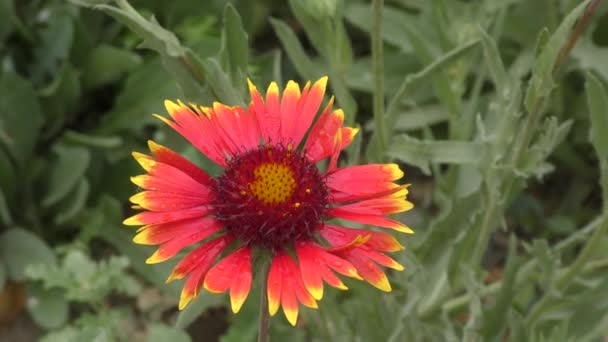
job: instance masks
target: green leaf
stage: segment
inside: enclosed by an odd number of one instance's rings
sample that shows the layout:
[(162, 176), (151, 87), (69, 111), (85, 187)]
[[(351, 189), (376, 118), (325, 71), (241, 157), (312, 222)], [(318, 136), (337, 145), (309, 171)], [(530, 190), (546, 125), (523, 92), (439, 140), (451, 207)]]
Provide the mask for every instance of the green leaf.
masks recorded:
[(65, 64), (57, 73), (51, 83), (42, 89), (40, 91), (42, 105), (45, 110), (45, 115), (47, 119), (48, 125), (43, 132), (45, 137), (50, 137), (56, 135), (65, 125), (73, 116), (78, 108), (82, 93), (81, 89), (80, 72), (68, 64)]
[(419, 167), (425, 174), (430, 174), (430, 163), (474, 164), (478, 163), (486, 152), (486, 146), (479, 142), (449, 141), (422, 141), (405, 134), (395, 137), (388, 150), (389, 155), (402, 161)]
[(205, 71), (197, 64), (192, 61), (191, 51), (181, 45), (177, 37), (172, 32), (162, 28), (153, 17), (149, 20), (147, 20), (125, 1), (118, 1), (118, 7), (102, 4), (91, 6), (91, 8), (101, 10), (127, 26), (143, 39), (142, 46), (153, 50), (159, 53), (165, 67), (174, 77), (187, 101), (196, 101), (200, 100), (200, 94), (204, 92), (202, 81), (206, 79)]
[[(13, 199), (19, 184), (15, 168), (2, 148), (0, 148), (0, 190), (4, 198), (9, 202)], [(0, 127), (0, 134), (3, 133)], [(2, 217), (7, 218), (3, 214)]]
[(119, 48), (109, 45), (104, 44), (95, 47), (90, 53), (84, 66), (82, 72), (83, 77), (82, 81), (84, 89), (90, 89), (102, 86), (118, 81), (124, 74), (133, 70), (142, 63), (142, 58), (138, 55), (128, 50)]
[(317, 69), (306, 53), (302, 45), (292, 29), (281, 20), (271, 18), (270, 22), (273, 28), (297, 72), (305, 79), (311, 80), (316, 78), (322, 74)]
[(31, 83), (12, 72), (5, 72), (0, 77), (0, 126), (3, 130), (0, 131), (0, 141), (6, 144), (11, 157), (17, 161), (19, 167), (25, 167), (25, 163), (29, 160), (33, 152), (39, 133), (42, 123), (42, 119), (41, 108), (37, 99), (37, 95)]
[(225, 7), (223, 16), (224, 24), (222, 34), (222, 46), (220, 51), (221, 61), (228, 65), (228, 71), (234, 84), (245, 86), (245, 80), (240, 76), (247, 73), (248, 63), (248, 38), (243, 26), (240, 15), (229, 2)]
[(529, 113), (535, 111), (534, 107), (538, 100), (547, 98), (554, 86), (553, 81), (553, 72), (560, 52), (569, 39), (575, 23), (579, 18), (591, 0), (585, 0), (578, 5), (573, 11), (569, 13), (559, 26), (553, 35), (549, 39), (536, 60), (529, 86), (525, 96), (524, 104), (526, 109)]
[(496, 87), (498, 94), (502, 95), (505, 90), (509, 88), (510, 78), (506, 71), (498, 50), (496, 43), (483, 28), (479, 27), (482, 40), (481, 40), (483, 48), (485, 60)]
[[(394, 122), (392, 126), (394, 131), (410, 131), (417, 130), (447, 121), (449, 118), (449, 113), (443, 106), (435, 105), (426, 105), (428, 106), (415, 107), (409, 110), (401, 112), (398, 114), (396, 122)], [(366, 129), (371, 130), (375, 129), (375, 123), (370, 120), (366, 126)]]
[(4, 260), (9, 278), (16, 281), (20, 281), (24, 280), (24, 273), (27, 266), (37, 264), (52, 265), (56, 264), (56, 258), (54, 253), (42, 239), (30, 232), (21, 228), (13, 228), (3, 232), (0, 236), (0, 259)]
[(42, 83), (47, 77), (55, 75), (58, 68), (64, 65), (64, 62), (68, 59), (74, 38), (74, 19), (67, 6), (62, 6), (50, 6), (46, 14), (45, 25), (39, 33), (39, 40), (32, 46), (35, 60), (32, 66), (32, 78), (37, 82)]
[(605, 62), (608, 58), (608, 47), (605, 47), (596, 45), (591, 41), (585, 39), (578, 42), (572, 52), (572, 56), (577, 59), (580, 64), (580, 67), (584, 69), (593, 69), (604, 81), (608, 81), (608, 66)]
[(123, 143), (122, 137), (116, 136), (104, 136), (92, 135), (78, 132), (70, 130), (66, 130), (63, 137), (66, 142), (88, 146), (93, 147), (106, 149), (110, 149), (120, 147)]
[(79, 183), (70, 193), (65, 200), (61, 203), (53, 220), (55, 224), (62, 225), (66, 223), (78, 215), (86, 205), (86, 201), (88, 197), (90, 188), (89, 182), (86, 178), (82, 178)]
[(6, 283), (7, 275), (7, 268), (5, 264), (4, 263), (3, 259), (0, 258), (0, 291), (4, 289)]
[(49, 290), (43, 289), (38, 286), (31, 286), (28, 292), (29, 296), (27, 303), (27, 309), (33, 319), (37, 324), (46, 329), (53, 329), (61, 327), (67, 322), (68, 318), (69, 308), (68, 303), (64, 296), (62, 291), (58, 290)]
[(148, 342), (163, 342), (167, 341), (176, 342), (190, 342), (191, 340), (190, 336), (182, 330), (162, 324), (155, 323), (150, 326), (146, 340)]
[(4, 40), (13, 32), (14, 28), (14, 23), (12, 19), (16, 17), (14, 5), (12, 0), (0, 0), (0, 18), (4, 18), (0, 22), (0, 44), (3, 44)]
[(58, 146), (55, 151), (57, 155), (57, 160), (50, 171), (49, 182), (46, 193), (42, 200), (42, 205), (48, 208), (57, 203), (66, 196), (74, 189), (82, 178), (90, 162), (90, 153), (87, 149), (79, 147)]
[(608, 161), (608, 94), (604, 85), (598, 78), (591, 73), (587, 73), (586, 92), (591, 122), (590, 129), (590, 141), (594, 147), (600, 160)]
[(114, 106), (111, 111), (104, 116), (100, 124), (96, 129), (96, 133), (102, 135), (111, 135), (125, 130), (137, 132), (146, 125), (161, 122), (150, 115), (153, 113), (164, 113), (165, 111), (163, 104), (163, 99), (177, 99), (179, 92), (175, 83), (171, 78), (170, 74), (163, 69), (161, 62), (159, 58), (152, 58), (139, 68), (128, 76), (122, 91), (117, 97)]
[(509, 241), (509, 246), (506, 266), (504, 270), (504, 275), (502, 279), (502, 285), (494, 306), (484, 314), (484, 324), (482, 330), (482, 334), (485, 340), (493, 340), (500, 335), (505, 328), (501, 323), (505, 321), (513, 303), (512, 299), (515, 294), (515, 283), (520, 259), (517, 254), (517, 240), (515, 236), (511, 234)]

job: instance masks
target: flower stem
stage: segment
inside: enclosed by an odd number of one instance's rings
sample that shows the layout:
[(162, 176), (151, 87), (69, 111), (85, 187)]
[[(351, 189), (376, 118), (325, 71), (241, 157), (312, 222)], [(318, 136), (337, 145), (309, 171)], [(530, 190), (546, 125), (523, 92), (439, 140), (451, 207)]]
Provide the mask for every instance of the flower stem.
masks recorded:
[(372, 0), (372, 12), (373, 18), (372, 24), (371, 41), (374, 89), (373, 98), (373, 112), (375, 123), (376, 134), (378, 138), (378, 143), (379, 151), (384, 154), (388, 144), (386, 132), (386, 125), (384, 109), (384, 81), (383, 58), (382, 24), (383, 14), (383, 0)]
[(270, 339), (270, 316), (268, 308), (267, 287), (267, 282), (269, 267), (268, 263), (264, 268), (262, 280), (262, 284), (261, 288), (259, 312), (258, 323), (258, 342), (268, 342)]

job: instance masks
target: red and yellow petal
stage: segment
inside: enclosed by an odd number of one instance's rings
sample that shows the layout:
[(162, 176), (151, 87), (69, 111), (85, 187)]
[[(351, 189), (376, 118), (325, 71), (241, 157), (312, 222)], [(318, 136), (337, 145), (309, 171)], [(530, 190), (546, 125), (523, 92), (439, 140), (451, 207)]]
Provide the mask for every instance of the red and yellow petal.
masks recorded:
[(229, 243), (233, 240), (230, 236), (224, 235), (209, 241), (199, 246), (190, 252), (183, 258), (179, 261), (166, 281), (168, 283), (177, 279), (182, 279), (195, 270), (201, 268), (205, 269), (205, 273), (211, 266), (215, 260)]
[(132, 153), (136, 160), (150, 175), (138, 176), (131, 179), (137, 185), (149, 190), (154, 190), (170, 192), (188, 195), (193, 195), (201, 197), (206, 197), (209, 193), (209, 189), (207, 185), (202, 184), (194, 179), (188, 174), (181, 170), (169, 164), (158, 161), (147, 155), (136, 152)]
[(250, 290), (252, 277), (251, 268), (251, 249), (248, 247), (243, 247), (227, 256), (210, 269), (205, 277), (204, 284), (205, 289), (213, 293), (223, 293), (230, 289), (231, 308), (234, 313), (238, 312), (247, 297)]
[(301, 106), (297, 111), (290, 113), (283, 113), (284, 121), (289, 121), (293, 122), (292, 129), (285, 138), (293, 142), (294, 146), (298, 146), (304, 136), (309, 129), (316, 115), (323, 100), (327, 84), (328, 78), (329, 77), (325, 76), (316, 81), (309, 90), (300, 98)]
[(189, 107), (180, 102), (177, 104), (166, 99), (165, 106), (173, 121), (157, 115), (156, 116), (175, 130), (210, 159), (222, 166), (226, 166), (226, 153), (224, 152), (225, 144), (218, 136), (217, 132), (212, 129), (209, 118), (196, 113)]
[[(403, 177), (403, 173), (397, 164), (371, 164), (367, 165), (361, 165), (339, 168), (328, 174), (327, 179), (327, 185), (331, 192), (332, 197), (338, 200), (344, 197), (348, 197), (367, 196), (393, 189), (399, 187), (394, 181)], [(357, 187), (352, 186), (353, 182)]]
[(149, 225), (143, 227), (138, 230), (138, 234), (132, 239), (136, 243), (146, 245), (155, 245), (163, 243), (180, 236), (189, 236), (197, 232), (205, 232), (211, 235), (218, 231), (223, 226), (218, 221), (211, 217), (196, 217), (189, 219), (183, 220), (167, 224)]
[(208, 195), (203, 197), (185, 195), (159, 191), (142, 191), (130, 197), (130, 201), (141, 208), (144, 209), (157, 212), (162, 212), (173, 211), (201, 206), (209, 203), (209, 199)]
[(151, 264), (159, 263), (167, 260), (173, 257), (183, 249), (194, 244), (204, 240), (219, 230), (219, 228), (216, 230), (201, 230), (189, 235), (179, 236), (161, 244), (157, 250), (146, 260), (146, 263)]
[(307, 158), (312, 162), (317, 162), (328, 157), (333, 153), (335, 146), (335, 135), (342, 126), (344, 119), (344, 113), (340, 109), (333, 111), (331, 109), (333, 105), (334, 98), (332, 97), (312, 128), (304, 147), (304, 151)]
[(358, 272), (364, 279), (375, 287), (383, 291), (388, 292), (392, 290), (390, 283), (384, 272), (373, 262), (362, 253), (359, 249), (355, 248), (354, 250), (344, 253), (344, 257), (352, 263), (356, 268)]
[[(294, 135), (294, 129), (297, 123), (298, 107), (298, 103), (300, 100), (301, 94), (299, 85), (295, 82), (290, 80), (287, 84), (282, 96), (280, 109), (281, 115), (281, 136), (284, 142), (285, 141)], [(295, 140), (291, 142), (297, 146), (297, 142)]]
[[(346, 276), (361, 279), (358, 274), (354, 266), (349, 262), (335, 255), (330, 253), (323, 247), (310, 243), (300, 243), (296, 245), (296, 250), (300, 266), (300, 270), (303, 282), (309, 292), (316, 300), (320, 300), (323, 295), (323, 284), (322, 280), (326, 277), (328, 273), (331, 273), (330, 269)], [(341, 282), (336, 282), (334, 277), (329, 277), (328, 283), (342, 289), (345, 287)]]
[(369, 237), (365, 243), (365, 245), (376, 250), (388, 252), (393, 252), (405, 249), (392, 235), (382, 232), (373, 231), (365, 229), (361, 229), (342, 227), (328, 224), (324, 224), (320, 229), (321, 234), (334, 246), (338, 246), (347, 244), (351, 241), (353, 241), (360, 236)]
[(392, 229), (400, 232), (412, 234), (415, 232), (404, 224), (398, 221), (381, 216), (375, 215), (370, 215), (362, 214), (345, 210), (341, 207), (337, 207), (335, 208), (330, 208), (325, 214), (330, 217), (334, 217), (363, 224), (373, 225), (374, 226)]
[(317, 304), (315, 300), (306, 288), (302, 280), (298, 265), (295, 262), (288, 254), (282, 252), (274, 257), (269, 271), (267, 292), (269, 303), (269, 314), (274, 315), (277, 311), (280, 305), (283, 309), (284, 315), (292, 325), (296, 325), (299, 310), (298, 306), (298, 302), (308, 307), (317, 308)]
[(197, 166), (174, 151), (149, 139), (148, 143), (149, 149), (153, 152), (157, 159), (159, 161), (163, 163), (174, 167), (185, 173), (193, 179), (202, 184), (208, 185), (212, 182), (211, 177)]
[[(336, 207), (345, 212), (346, 212), (364, 215), (375, 215), (380, 216), (404, 212), (413, 208), (413, 204), (401, 197), (395, 198), (391, 197), (394, 195), (389, 195), (388, 197), (376, 198), (360, 201)], [(405, 188), (403, 191), (407, 191)]]
[(204, 205), (196, 207), (166, 212), (154, 212), (148, 211), (139, 213), (123, 221), (123, 224), (132, 226), (141, 225), (147, 225), (168, 223), (187, 219), (206, 216), (211, 212), (211, 208), (207, 205)]

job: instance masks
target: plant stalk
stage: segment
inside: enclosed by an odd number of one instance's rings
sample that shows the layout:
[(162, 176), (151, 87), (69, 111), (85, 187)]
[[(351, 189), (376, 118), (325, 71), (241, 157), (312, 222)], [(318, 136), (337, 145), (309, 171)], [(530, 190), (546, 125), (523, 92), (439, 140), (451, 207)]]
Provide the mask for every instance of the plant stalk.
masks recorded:
[(269, 269), (269, 264), (264, 266), (261, 289), (259, 310), (258, 325), (258, 342), (268, 342), (270, 339), (270, 315), (268, 307), (267, 288), (267, 281)]
[(383, 0), (372, 0), (372, 15), (373, 17), (371, 37), (372, 49), (372, 59), (374, 84), (373, 105), (373, 112), (375, 123), (379, 150), (382, 157), (388, 145), (388, 138), (386, 132), (385, 108), (384, 85), (383, 47), (382, 34), (383, 6)]

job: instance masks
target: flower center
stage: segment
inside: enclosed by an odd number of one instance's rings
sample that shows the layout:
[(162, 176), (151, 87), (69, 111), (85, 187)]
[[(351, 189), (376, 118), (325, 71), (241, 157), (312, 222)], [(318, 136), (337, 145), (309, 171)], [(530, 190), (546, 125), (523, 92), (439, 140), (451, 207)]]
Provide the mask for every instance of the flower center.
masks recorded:
[(273, 249), (279, 249), (295, 242), (310, 239), (321, 223), (327, 203), (327, 190), (324, 179), (315, 165), (291, 148), (280, 145), (270, 146), (266, 145), (237, 155), (227, 165), (223, 174), (216, 179), (214, 186), (213, 208), (216, 218), (225, 225), (227, 232), (249, 245)]
[(294, 192), (296, 186), (296, 182), (292, 172), (288, 165), (273, 162), (258, 165), (253, 171), (255, 179), (249, 186), (252, 194), (260, 201), (267, 205), (275, 205), (284, 202), (290, 198)]

